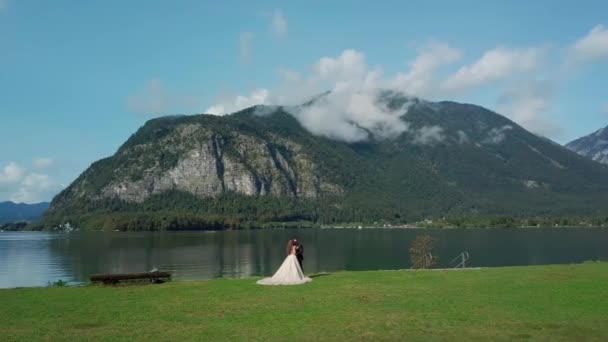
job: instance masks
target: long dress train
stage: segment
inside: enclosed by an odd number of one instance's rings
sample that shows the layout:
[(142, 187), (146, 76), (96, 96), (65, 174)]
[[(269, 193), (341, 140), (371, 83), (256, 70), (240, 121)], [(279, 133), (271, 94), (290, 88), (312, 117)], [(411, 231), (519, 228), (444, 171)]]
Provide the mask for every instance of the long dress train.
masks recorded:
[(265, 278), (258, 281), (257, 280), (257, 284), (264, 285), (297, 285), (306, 283), (313, 280), (309, 277), (304, 276), (298, 261), (294, 254), (289, 254), (286, 258), (282, 264), (272, 277)]

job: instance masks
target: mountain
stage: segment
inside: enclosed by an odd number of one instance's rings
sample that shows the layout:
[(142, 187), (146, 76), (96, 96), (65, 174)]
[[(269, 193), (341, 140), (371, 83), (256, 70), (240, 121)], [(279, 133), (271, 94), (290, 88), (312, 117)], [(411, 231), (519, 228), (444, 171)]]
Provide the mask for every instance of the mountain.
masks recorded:
[(384, 139), (370, 132), (368, 140), (351, 143), (331, 139), (309, 133), (286, 107), (255, 106), (227, 116), (200, 115), (167, 117), (150, 120), (126, 141), (113, 156), (95, 162), (70, 185), (53, 199), (42, 226), (47, 228), (68, 221), (85, 229), (200, 229), (272, 222), (310, 221), (322, 224), (377, 221), (406, 222), (432, 217), (467, 215), (583, 215), (600, 213), (605, 209), (608, 197), (608, 168), (576, 154), (547, 139), (536, 136), (506, 118), (479, 106), (450, 102), (429, 102), (393, 94), (384, 98), (388, 108), (403, 108), (398, 119), (407, 122), (407, 129), (396, 136)]
[(593, 133), (575, 140), (565, 145), (569, 149), (600, 163), (608, 164), (608, 126)]
[(21, 221), (36, 221), (41, 218), (43, 213), (49, 207), (49, 203), (47, 202), (32, 204), (19, 203), (19, 204), (8, 201), (6, 202), (0, 202), (0, 224), (5, 223), (9, 223)]

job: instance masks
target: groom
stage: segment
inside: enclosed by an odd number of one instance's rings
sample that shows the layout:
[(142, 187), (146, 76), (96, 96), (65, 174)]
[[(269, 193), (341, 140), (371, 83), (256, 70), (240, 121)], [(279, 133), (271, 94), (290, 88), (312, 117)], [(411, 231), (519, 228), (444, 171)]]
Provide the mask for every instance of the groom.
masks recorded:
[(302, 263), (304, 258), (303, 254), (304, 252), (304, 248), (302, 244), (296, 239), (293, 239), (293, 242), (296, 247), (296, 257), (301, 268), (303, 273), (303, 268)]

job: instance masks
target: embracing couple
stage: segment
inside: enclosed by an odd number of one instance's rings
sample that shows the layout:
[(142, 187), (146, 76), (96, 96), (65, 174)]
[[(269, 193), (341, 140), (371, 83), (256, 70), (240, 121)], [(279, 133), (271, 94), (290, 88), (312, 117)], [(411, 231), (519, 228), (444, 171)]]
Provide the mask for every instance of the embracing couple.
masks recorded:
[(287, 244), (287, 256), (280, 267), (272, 277), (262, 279), (256, 282), (257, 284), (264, 285), (295, 285), (302, 284), (312, 281), (312, 279), (303, 275), (302, 264), (304, 248), (302, 244), (297, 239), (290, 239)]

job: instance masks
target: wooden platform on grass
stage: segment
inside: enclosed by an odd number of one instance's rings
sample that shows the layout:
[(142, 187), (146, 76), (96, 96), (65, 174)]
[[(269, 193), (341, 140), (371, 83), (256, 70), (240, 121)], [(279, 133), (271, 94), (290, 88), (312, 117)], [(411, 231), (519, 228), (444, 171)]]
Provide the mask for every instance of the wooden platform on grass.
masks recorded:
[(134, 273), (112, 274), (94, 274), (90, 276), (90, 280), (94, 283), (113, 284), (117, 284), (122, 282), (143, 281), (147, 280), (152, 283), (156, 283), (163, 282), (171, 278), (171, 273), (167, 272), (146, 272), (142, 273)]

